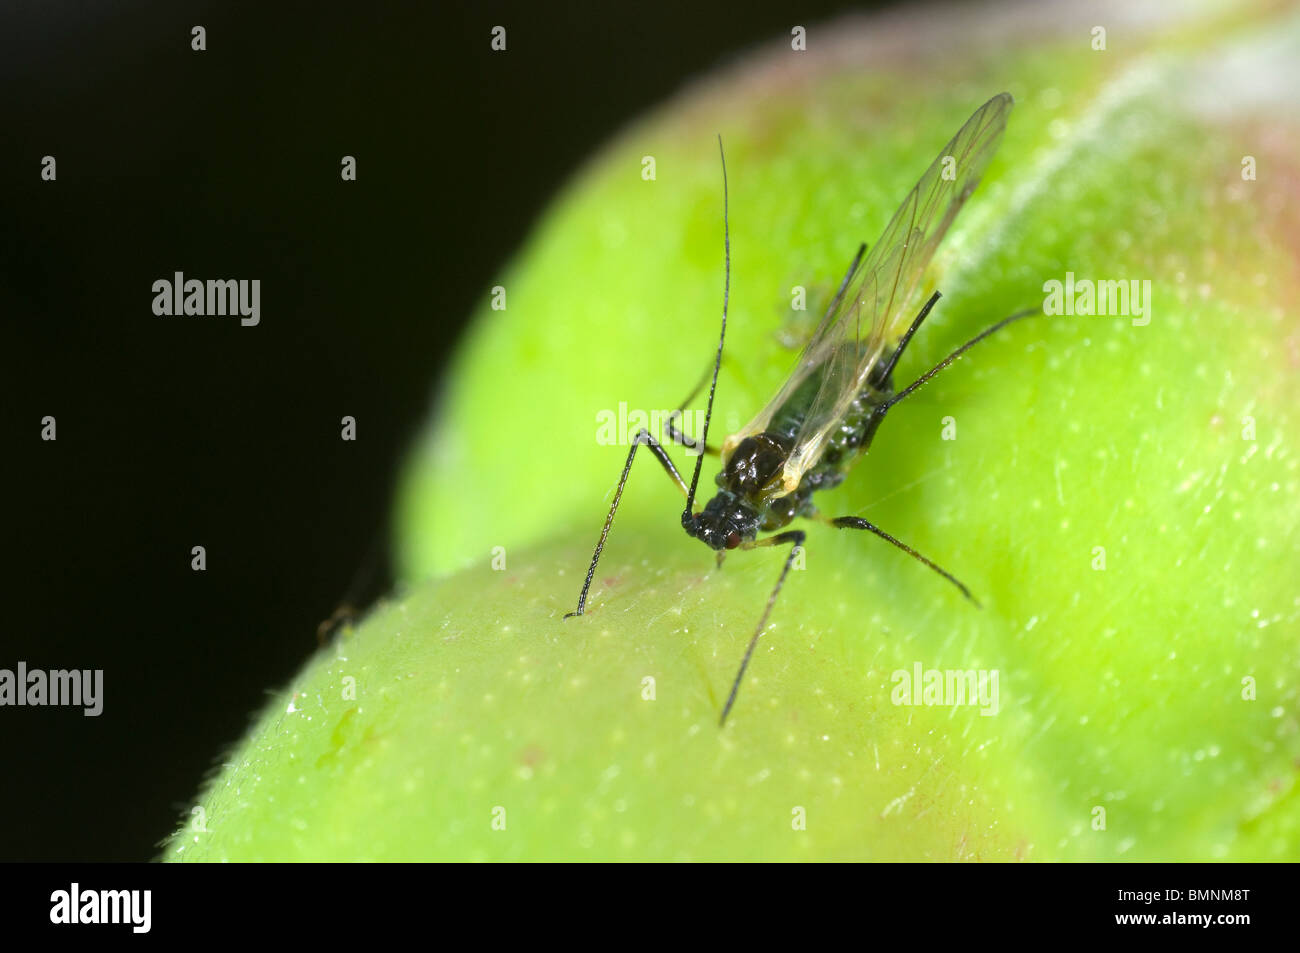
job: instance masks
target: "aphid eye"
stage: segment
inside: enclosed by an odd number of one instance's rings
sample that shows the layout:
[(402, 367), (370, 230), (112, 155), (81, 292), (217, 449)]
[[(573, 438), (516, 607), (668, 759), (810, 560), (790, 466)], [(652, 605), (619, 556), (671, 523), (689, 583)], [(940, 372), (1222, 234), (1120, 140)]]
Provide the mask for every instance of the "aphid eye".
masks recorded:
[(738, 532), (732, 531), (728, 536), (726, 542), (726, 549), (734, 549), (740, 545), (741, 537)]

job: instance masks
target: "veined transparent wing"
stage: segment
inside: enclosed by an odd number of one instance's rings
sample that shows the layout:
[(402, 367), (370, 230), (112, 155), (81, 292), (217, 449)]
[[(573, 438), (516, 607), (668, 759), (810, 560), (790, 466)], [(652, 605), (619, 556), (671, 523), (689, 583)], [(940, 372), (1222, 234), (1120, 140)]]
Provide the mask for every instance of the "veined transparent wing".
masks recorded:
[(1003, 92), (980, 107), (951, 139), (909, 193), (879, 239), (849, 276), (844, 294), (836, 298), (806, 346), (790, 378), (774, 398), (744, 430), (728, 439), (723, 449), (726, 457), (741, 438), (765, 430), (774, 413), (815, 373), (821, 379), (773, 495), (780, 496), (796, 490), (804, 474), (820, 460), (828, 438), (866, 383), (873, 367), (907, 327), (919, 306), (919, 282), (940, 241), (982, 176), (1001, 139), (1013, 99)]

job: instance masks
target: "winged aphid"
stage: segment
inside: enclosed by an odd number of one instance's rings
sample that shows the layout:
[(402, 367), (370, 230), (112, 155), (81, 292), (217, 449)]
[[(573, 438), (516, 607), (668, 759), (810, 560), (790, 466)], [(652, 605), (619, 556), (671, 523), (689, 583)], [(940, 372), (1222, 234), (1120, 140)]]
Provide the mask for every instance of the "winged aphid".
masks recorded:
[[(936, 248), (982, 176), (1001, 139), (1013, 100), (1002, 92), (975, 111), (920, 178), (873, 247), (860, 246), (831, 303), (782, 388), (744, 428), (726, 438), (720, 449), (709, 446), (707, 439), (725, 337), (730, 273), (730, 255), (725, 156), (719, 143), (723, 171), (725, 275), (721, 331), (713, 364), (703, 430), (698, 442), (679, 430), (673, 418), (664, 430), (668, 439), (697, 452), (689, 487), (662, 444), (642, 428), (633, 440), (575, 608), (565, 619), (584, 614), (589, 591), (639, 446), (647, 447), (687, 498), (680, 522), (685, 532), (718, 552), (719, 563), (725, 551), (790, 544), (790, 550), (739, 667), (719, 720), (725, 724), (751, 657), (805, 535), (802, 529), (784, 529), (797, 517), (817, 519), (836, 527), (867, 530), (894, 545), (956, 586), (969, 601), (978, 604), (966, 586), (942, 567), (863, 517), (823, 517), (812, 502), (812, 495), (841, 484), (852, 464), (865, 453), (886, 413), (972, 346), (1013, 321), (1036, 312), (1036, 307), (1015, 313), (977, 335), (902, 390), (894, 389), (893, 372), (908, 343), (940, 297), (937, 291), (920, 303), (920, 280)], [(716, 494), (697, 510), (695, 504), (704, 453), (717, 454), (721, 462)], [(913, 312), (915, 316), (904, 329), (900, 320)], [(681, 405), (691, 403), (704, 381)]]

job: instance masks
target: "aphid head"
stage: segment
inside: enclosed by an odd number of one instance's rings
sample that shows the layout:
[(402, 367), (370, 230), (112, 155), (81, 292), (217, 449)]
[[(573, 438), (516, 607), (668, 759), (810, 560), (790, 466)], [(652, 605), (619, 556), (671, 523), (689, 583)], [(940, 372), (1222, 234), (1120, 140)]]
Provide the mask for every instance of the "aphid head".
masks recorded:
[(735, 549), (743, 543), (755, 538), (760, 522), (758, 515), (742, 501), (724, 489), (713, 497), (699, 514), (683, 513), (682, 524), (687, 534), (700, 540), (714, 550)]

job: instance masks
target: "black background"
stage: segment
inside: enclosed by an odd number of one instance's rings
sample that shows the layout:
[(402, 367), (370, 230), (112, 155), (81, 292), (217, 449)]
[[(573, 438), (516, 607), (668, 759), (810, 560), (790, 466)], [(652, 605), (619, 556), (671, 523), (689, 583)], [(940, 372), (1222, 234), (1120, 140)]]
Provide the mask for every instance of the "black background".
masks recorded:
[[(0, 860), (150, 860), (252, 715), (316, 648), (316, 626), (345, 599), (366, 604), (391, 584), (387, 526), (398, 464), (426, 415), (463, 323), (554, 193), (598, 144), (693, 77), (762, 42), (851, 9), (847, 3), (611, 4), (76, 3), (46, 1), (0, 11), (0, 353), (3, 357), (5, 619), (0, 626), (0, 667), (104, 669), (105, 712), (96, 719), (66, 708), (0, 708)], [(244, 329), (235, 318), (155, 317), (151, 283), (178, 270), (193, 278), (260, 278), (262, 324)], [(358, 182), (340, 181), (341, 156), (357, 156)], [(358, 418), (358, 442), (340, 441), (340, 417)], [(491, 52), (490, 29), (507, 26), (508, 52)], [(206, 546), (207, 572), (191, 571), (191, 546)], [(39, 439), (43, 416), (57, 417), (57, 442)], [(57, 182), (40, 180), (42, 156), (57, 158)], [(193, 25), (207, 28), (207, 52), (191, 51)]]

